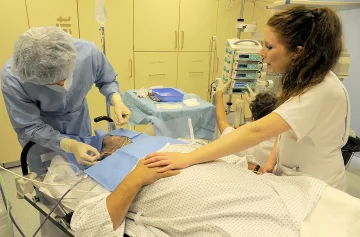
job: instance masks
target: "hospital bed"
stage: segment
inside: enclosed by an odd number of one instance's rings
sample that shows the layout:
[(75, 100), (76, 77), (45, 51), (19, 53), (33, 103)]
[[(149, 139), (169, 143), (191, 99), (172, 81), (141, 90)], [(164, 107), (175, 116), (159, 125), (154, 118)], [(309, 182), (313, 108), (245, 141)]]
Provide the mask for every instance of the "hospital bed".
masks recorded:
[[(57, 208), (57, 200), (43, 193), (41, 193), (46, 200), (46, 204), (40, 200), (38, 193), (40, 192), (38, 187), (35, 182), (34, 189), (38, 191), (29, 193), (23, 195), (23, 198), (40, 213), (44, 217), (48, 216), (49, 221), (51, 221), (58, 230), (56, 230), (60, 235), (74, 237), (75, 235), (70, 227), (70, 223), (73, 212), (73, 210), (69, 210), (60, 203)], [(27, 160), (27, 155), (29, 151), (36, 143), (29, 141), (23, 148), (21, 154), (21, 167), (23, 176), (28, 176), (29, 174)], [(108, 131), (116, 130), (116, 126), (110, 116), (101, 116), (94, 119), (94, 122), (97, 123), (103, 121), (107, 121), (108, 126)], [(44, 175), (39, 177), (39, 181), (43, 181), (41, 180), (46, 176)], [(50, 211), (54, 208), (54, 213)], [(49, 216), (47, 214), (52, 213)]]
[[(336, 236), (358, 236), (360, 232), (360, 200), (332, 188), (328, 187), (314, 210), (306, 219), (301, 226), (301, 236), (307, 237), (310, 236), (329, 236), (325, 233), (331, 234), (328, 227), (328, 223), (332, 223), (332, 227), (337, 225), (338, 233)], [(70, 229), (70, 222), (72, 214), (72, 210), (69, 210), (60, 204), (55, 210), (48, 218), (61, 233), (65, 234), (62, 236), (75, 236), (74, 232)], [(48, 215), (53, 207), (54, 207), (57, 200), (55, 200), (45, 195), (46, 199), (50, 201), (50, 205), (46, 205), (40, 201), (38, 195), (27, 194), (24, 195), (24, 199), (44, 216)], [(21, 156), (21, 160), (23, 175), (27, 175), (28, 172), (26, 160), (27, 154), (33, 144), (31, 141), (23, 149)], [(348, 230), (351, 229), (354, 235), (349, 234)], [(356, 152), (355, 148), (351, 151)], [(343, 230), (343, 235), (340, 234)], [(335, 213), (339, 213), (336, 216)], [(346, 149), (350, 150), (349, 147)]]
[[(58, 202), (58, 200), (40, 191), (41, 186), (33, 182), (35, 192), (28, 193), (29, 189), (24, 195), (18, 194), (45, 217), (50, 213), (52, 213), (47, 217), (63, 235), (60, 236), (74, 236), (74, 234), (70, 227), (70, 223), (73, 212), (75, 208), (71, 208)], [(150, 135), (157, 135), (177, 136), (181, 135), (185, 139), (189, 139), (192, 131), (184, 132), (184, 131), (188, 125), (188, 117), (182, 117), (177, 119), (168, 121), (161, 124), (161, 127), (158, 123), (156, 127), (151, 124), (145, 132)], [(32, 174), (28, 172), (27, 155), (30, 150), (35, 144), (34, 142), (30, 141), (23, 147), (21, 154), (21, 166), (23, 177), (31, 176), (29, 178), (33, 179)], [(107, 116), (102, 116), (94, 119), (95, 124), (101, 121), (107, 121), (108, 125), (108, 130), (111, 131), (117, 129), (111, 118)], [(169, 131), (174, 124), (178, 125), (180, 132)], [(41, 182), (45, 179), (46, 174), (35, 178)], [(198, 142), (204, 143), (203, 139)], [(53, 207), (54, 211), (52, 212)], [(155, 130), (155, 134), (153, 134)]]

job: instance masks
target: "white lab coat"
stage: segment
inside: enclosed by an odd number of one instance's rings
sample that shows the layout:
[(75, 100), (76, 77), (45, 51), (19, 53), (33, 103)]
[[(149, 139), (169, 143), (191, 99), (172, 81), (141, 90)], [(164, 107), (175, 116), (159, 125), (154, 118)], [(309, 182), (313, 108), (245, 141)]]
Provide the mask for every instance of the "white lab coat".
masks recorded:
[(277, 149), (278, 161), (274, 173), (278, 175), (294, 176), (299, 175), (306, 175), (314, 177), (324, 181), (331, 186), (344, 191), (346, 186), (345, 171), (341, 150), (346, 143), (349, 135), (350, 115), (350, 109), (349, 96), (344, 86), (334, 73), (330, 71), (322, 82), (300, 96), (293, 97), (273, 111), (278, 114), (291, 126), (292, 129), (280, 135)]

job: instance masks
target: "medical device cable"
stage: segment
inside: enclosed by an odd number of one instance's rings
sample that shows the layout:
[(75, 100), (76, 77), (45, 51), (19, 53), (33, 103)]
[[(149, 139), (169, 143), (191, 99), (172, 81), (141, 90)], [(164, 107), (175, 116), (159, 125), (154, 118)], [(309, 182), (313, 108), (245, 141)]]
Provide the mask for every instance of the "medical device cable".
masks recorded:
[(9, 209), (10, 215), (10, 219), (11, 217), (12, 222), (15, 226), (16, 228), (22, 236), (22, 237), (26, 237), (25, 235), (20, 228), (16, 222), (13, 216), (12, 217), (11, 209), (12, 211), (12, 207), (11, 205)]
[(55, 186), (64, 186), (69, 184), (52, 184), (44, 182), (43, 182), (36, 180), (27, 178), (17, 174), (7, 169), (0, 166), (0, 170), (1, 169), (10, 173), (16, 176), (24, 179), (30, 181), (37, 183), (48, 185)]
[(34, 234), (33, 237), (35, 237), (47, 220), (50, 216), (55, 210), (56, 208), (67, 194), (76, 186), (80, 183), (86, 179), (84, 178), (81, 179), (77, 182), (63, 194), (63, 195), (58, 201), (48, 214), (42, 222), (41, 224)]
[[(15, 176), (22, 178), (29, 181), (41, 184), (53, 186), (64, 186), (71, 185), (71, 183), (66, 183), (54, 184), (43, 182), (37, 180), (24, 177), (13, 172), (7, 169), (0, 166), (0, 170), (1, 169), (14, 175)], [(85, 192), (91, 192), (91, 191), (79, 189), (75, 187), (75, 189)]]
[(6, 194), (7, 193), (6, 188), (6, 186), (2, 176), (0, 173), (0, 179), (1, 183), (0, 185), (0, 189), (3, 199), (5, 207), (7, 211), (8, 221), (8, 225), (9, 233), (13, 232), (11, 230), (11, 226), (10, 209), (9, 210), (8, 205), (9, 207)]

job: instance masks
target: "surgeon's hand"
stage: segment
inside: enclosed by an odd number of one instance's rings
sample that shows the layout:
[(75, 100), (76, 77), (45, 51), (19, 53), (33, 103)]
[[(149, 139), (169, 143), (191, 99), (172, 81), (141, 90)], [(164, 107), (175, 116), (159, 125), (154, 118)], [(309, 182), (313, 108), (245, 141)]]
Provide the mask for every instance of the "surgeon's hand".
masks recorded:
[(145, 159), (140, 159), (135, 168), (129, 175), (129, 176), (133, 177), (131, 179), (143, 186), (144, 185), (148, 185), (158, 180), (159, 179), (168, 177), (176, 175), (180, 173), (180, 171), (178, 170), (170, 170), (161, 173), (157, 172), (157, 168), (150, 168), (144, 164)]
[(100, 154), (97, 149), (91, 146), (84, 143), (79, 142), (75, 140), (64, 138), (63, 140), (62, 138), (60, 145), (62, 149), (63, 150), (69, 153), (73, 153), (78, 163), (82, 165), (90, 166), (96, 164), (98, 159), (100, 158)]
[(123, 125), (127, 123), (132, 113), (131, 112), (122, 101), (120, 102), (115, 103), (114, 108), (115, 113), (116, 117), (116, 120), (118, 124)]
[(218, 86), (216, 90), (217, 95), (219, 93), (217, 92), (222, 92), (223, 95), (224, 93), (228, 92), (229, 89), (231, 84), (232, 80), (229, 80), (227, 83), (219, 85)]
[(114, 93), (111, 99), (115, 114), (116, 118), (116, 122), (120, 125), (123, 125), (127, 123), (132, 113), (131, 112), (123, 102), (119, 93)]
[(249, 91), (249, 93), (245, 93), (245, 100), (250, 104), (254, 99), (255, 101), (256, 94), (248, 85), (246, 86), (248, 91)]
[(145, 159), (144, 165), (146, 165), (150, 168), (155, 167), (162, 167), (156, 171), (161, 173), (165, 172), (170, 170), (181, 169), (188, 167), (192, 165), (193, 165), (190, 158), (187, 153), (169, 152), (156, 152), (146, 156)]

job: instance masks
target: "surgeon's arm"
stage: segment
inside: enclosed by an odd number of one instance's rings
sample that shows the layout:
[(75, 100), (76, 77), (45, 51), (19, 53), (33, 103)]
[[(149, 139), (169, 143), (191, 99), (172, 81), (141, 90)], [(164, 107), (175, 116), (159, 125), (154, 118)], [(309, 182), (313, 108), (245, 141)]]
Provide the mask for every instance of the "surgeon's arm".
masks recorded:
[(216, 92), (216, 113), (217, 125), (220, 131), (220, 133), (224, 133), (223, 132), (226, 128), (230, 126), (228, 123), (227, 117), (225, 111), (225, 109), (223, 101), (223, 92), (220, 90)]
[(60, 151), (60, 142), (65, 136), (58, 131), (53, 129), (50, 125), (44, 123), (40, 117), (40, 110), (37, 104), (28, 97), (22, 86), (15, 78), (11, 78), (10, 74), (4, 76), (10, 77), (3, 80), (2, 85), (2, 91), (5, 103), (11, 123), (20, 140), (30, 141), (55, 151)]
[(121, 95), (119, 84), (116, 79), (117, 74), (115, 72), (112, 66), (104, 54), (94, 45), (93, 44), (92, 50), (93, 68), (95, 76), (95, 82), (96, 86), (100, 91), (106, 98), (109, 103), (111, 102), (111, 97), (113, 93), (117, 93)]

